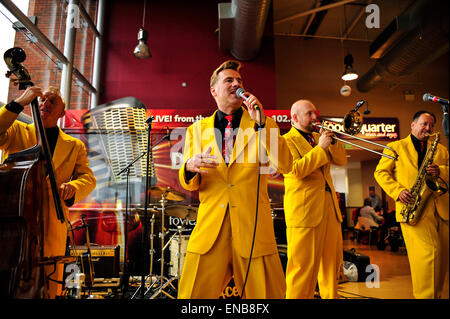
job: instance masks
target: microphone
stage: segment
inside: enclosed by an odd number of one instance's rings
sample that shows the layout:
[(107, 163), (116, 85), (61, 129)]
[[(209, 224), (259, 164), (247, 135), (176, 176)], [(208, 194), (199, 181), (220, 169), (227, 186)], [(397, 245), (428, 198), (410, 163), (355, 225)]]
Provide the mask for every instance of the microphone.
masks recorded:
[(438, 102), (445, 105), (449, 105), (449, 101), (445, 99), (435, 96), (432, 95), (428, 93), (426, 93), (423, 95), (423, 99), (425, 102), (429, 101), (434, 102)]
[(166, 130), (167, 135), (169, 146), (170, 147), (172, 147), (170, 136), (170, 131), (168, 126), (167, 125)]
[(146, 120), (147, 125), (148, 124), (151, 124), (154, 119), (154, 117), (150, 115)]
[(353, 111), (356, 112), (357, 112), (362, 105), (367, 101), (365, 100), (360, 100), (362, 101), (358, 101), (356, 106)]
[[(248, 98), (248, 97), (244, 95), (245, 91), (243, 88), (238, 88), (236, 91), (236, 96), (239, 98), (243, 98), (241, 99), (247, 100)], [(255, 110), (261, 111), (260, 110), (260, 109), (259, 105), (255, 104), (254, 106)]]

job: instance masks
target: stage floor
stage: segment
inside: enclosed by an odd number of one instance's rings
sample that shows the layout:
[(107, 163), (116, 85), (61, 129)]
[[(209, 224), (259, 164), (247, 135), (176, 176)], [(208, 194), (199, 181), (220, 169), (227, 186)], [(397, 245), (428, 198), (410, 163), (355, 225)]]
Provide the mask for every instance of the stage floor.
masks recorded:
[(344, 249), (349, 249), (354, 248), (359, 253), (370, 256), (370, 264), (376, 264), (379, 268), (379, 287), (368, 288), (365, 282), (344, 282), (339, 285), (338, 291), (340, 298), (351, 299), (365, 299), (369, 298), (386, 299), (413, 299), (412, 286), (409, 264), (405, 247), (400, 247), (397, 252), (390, 252), (390, 246), (386, 246), (385, 250), (379, 250), (376, 245), (370, 245), (359, 243), (355, 240), (351, 240), (352, 231), (344, 232)]

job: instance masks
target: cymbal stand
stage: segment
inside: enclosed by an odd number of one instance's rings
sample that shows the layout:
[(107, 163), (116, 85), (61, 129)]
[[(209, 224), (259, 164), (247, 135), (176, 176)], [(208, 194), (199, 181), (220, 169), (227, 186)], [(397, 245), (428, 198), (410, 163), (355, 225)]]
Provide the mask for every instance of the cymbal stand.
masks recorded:
[[(154, 246), (154, 235), (155, 213), (152, 213), (150, 231), (150, 266), (149, 275), (145, 278), (145, 282), (148, 278), (148, 277), (152, 278), (153, 272), (153, 256), (155, 251)], [(144, 296), (146, 295), (148, 291), (152, 288), (157, 281), (157, 279), (155, 279), (150, 285), (149, 287), (144, 294)], [(143, 291), (141, 287), (141, 285), (134, 293), (130, 299), (134, 299), (136, 295), (137, 295), (139, 291)]]
[[(137, 157), (125, 168), (119, 172), (119, 176), (121, 174), (135, 163), (142, 157), (146, 154), (146, 160), (147, 162), (145, 170), (145, 189), (144, 212), (144, 225), (142, 233), (141, 243), (142, 247), (142, 265), (141, 284), (135, 292), (131, 298), (132, 300), (140, 290), (141, 295), (141, 299), (144, 299), (145, 294), (144, 291), (145, 283), (148, 277), (152, 278), (153, 264), (153, 231), (154, 225), (155, 215), (153, 212), (152, 219), (152, 231), (151, 238), (150, 242), (152, 247), (150, 249), (150, 272), (148, 276), (145, 276), (145, 269), (147, 268), (145, 254), (145, 238), (147, 234), (147, 209), (149, 198), (149, 182), (148, 184), (149, 176), (150, 157), (149, 155), (150, 151), (160, 143), (165, 140), (170, 140), (170, 134), (165, 135), (158, 141), (153, 145), (151, 143), (151, 137), (152, 123), (154, 119), (154, 116), (149, 116), (145, 122), (147, 123), (147, 150), (143, 152)], [(150, 289), (153, 285), (153, 282), (150, 286)], [(128, 219), (128, 212), (127, 217)]]
[[(165, 208), (166, 200), (165, 198), (166, 194), (164, 193), (160, 196), (162, 197), (161, 201), (161, 257), (160, 262), (161, 260), (161, 266), (160, 275), (156, 281), (160, 280), (159, 281), (159, 286), (157, 290), (149, 299), (155, 299), (159, 294), (163, 293), (170, 298), (175, 299), (167, 292), (163, 290), (170, 285), (173, 289), (177, 289), (170, 283), (174, 280), (173, 279), (169, 279), (164, 276), (164, 247), (165, 231), (164, 226)], [(153, 285), (153, 284), (147, 289), (146, 293), (150, 291)]]
[[(153, 246), (153, 236), (154, 216), (154, 212), (152, 216), (152, 223), (151, 244), (152, 246), (150, 252), (150, 272), (148, 276), (145, 276), (145, 270), (146, 266), (144, 249), (145, 247), (145, 237), (147, 233), (147, 226), (146, 220), (147, 216), (148, 196), (149, 184), (148, 186), (149, 172), (149, 163), (150, 165), (149, 151), (151, 150), (165, 140), (170, 140), (170, 135), (165, 135), (153, 145), (151, 145), (151, 136), (152, 122), (155, 118), (153, 116), (149, 116), (146, 121), (148, 134), (147, 137), (147, 150), (144, 151), (123, 169), (117, 174), (120, 175), (127, 171), (126, 202), (126, 206), (125, 213), (126, 211), (125, 224), (125, 236), (124, 253), (125, 257), (124, 264), (124, 277), (128, 277), (128, 267), (126, 259), (127, 249), (127, 238), (128, 236), (127, 227), (129, 211), (129, 206), (128, 202), (129, 198), (129, 180), (130, 168), (140, 159), (146, 154), (146, 173), (145, 192), (144, 215), (144, 225), (142, 235), (142, 251), (143, 261), (141, 279), (141, 284), (131, 298), (133, 299), (140, 290), (141, 292), (141, 298), (144, 299), (144, 290), (146, 279), (152, 276)], [(128, 279), (126, 279), (122, 285), (122, 290), (125, 291), (128, 289)]]

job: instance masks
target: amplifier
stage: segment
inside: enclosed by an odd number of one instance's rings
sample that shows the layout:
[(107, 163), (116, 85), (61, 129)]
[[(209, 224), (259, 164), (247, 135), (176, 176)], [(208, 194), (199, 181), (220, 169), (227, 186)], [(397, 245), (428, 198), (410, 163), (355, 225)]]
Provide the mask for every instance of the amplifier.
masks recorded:
[[(120, 266), (120, 246), (101, 246), (91, 245), (91, 252), (93, 267), (94, 268), (95, 278), (119, 278)], [(70, 247), (70, 252), (71, 256), (78, 256), (82, 254), (87, 252), (87, 246), (77, 246), (76, 250)]]

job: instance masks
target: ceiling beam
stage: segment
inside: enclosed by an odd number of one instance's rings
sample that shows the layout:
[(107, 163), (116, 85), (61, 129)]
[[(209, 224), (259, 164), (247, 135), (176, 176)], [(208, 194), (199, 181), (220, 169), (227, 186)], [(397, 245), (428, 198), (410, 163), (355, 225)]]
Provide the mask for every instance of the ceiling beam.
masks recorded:
[[(302, 34), (305, 35), (306, 35), (311, 24), (316, 14), (317, 13), (312, 13), (309, 18), (305, 27)], [(316, 0), (315, 3), (314, 8), (318, 8), (320, 5), (320, 0)]]
[(371, 42), (371, 40), (360, 38), (344, 38), (340, 36), (336, 36), (316, 35), (310, 35), (306, 34), (306, 35), (294, 33), (290, 33), (274, 32), (273, 35), (275, 37), (294, 37), (309, 38), (328, 39), (352, 41), (367, 42)]
[(348, 3), (358, 1), (356, 0), (343, 0), (338, 2), (316, 8), (306, 11), (287, 17), (274, 21), (274, 25), (289, 21), (305, 16), (325, 10), (326, 10), (344, 5)]
[[(365, 12), (365, 7), (361, 8), (361, 9), (356, 17), (350, 25), (344, 32), (343, 34), (343, 38), (346, 39), (353, 30)], [(368, 6), (370, 4), (374, 1), (372, 0), (368, 0), (367, 3)]]

